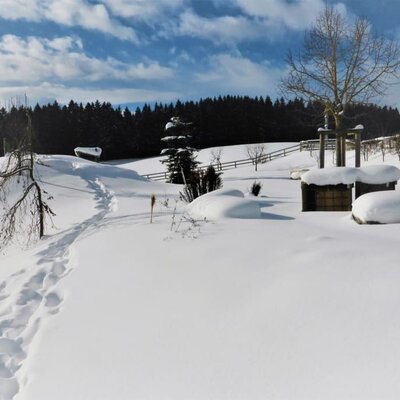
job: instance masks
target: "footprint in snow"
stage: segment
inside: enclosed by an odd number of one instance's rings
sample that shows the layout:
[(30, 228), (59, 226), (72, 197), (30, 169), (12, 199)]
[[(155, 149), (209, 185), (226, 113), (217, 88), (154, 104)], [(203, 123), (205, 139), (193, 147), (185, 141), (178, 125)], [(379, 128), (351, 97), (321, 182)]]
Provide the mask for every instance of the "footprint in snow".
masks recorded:
[(56, 307), (62, 302), (62, 298), (55, 292), (51, 292), (45, 296), (45, 306), (48, 307)]

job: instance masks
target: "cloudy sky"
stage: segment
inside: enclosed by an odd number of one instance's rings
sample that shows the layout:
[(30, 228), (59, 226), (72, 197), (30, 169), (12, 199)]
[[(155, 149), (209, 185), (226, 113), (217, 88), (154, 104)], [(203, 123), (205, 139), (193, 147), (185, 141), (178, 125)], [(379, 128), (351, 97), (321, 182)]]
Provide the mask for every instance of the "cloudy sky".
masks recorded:
[[(80, 102), (99, 100), (133, 107), (147, 103), (190, 100), (227, 94), (257, 96), (280, 96), (276, 86), (285, 70), (284, 59), (288, 49), (294, 49), (301, 44), (304, 33), (324, 6), (325, 0), (0, 0), (0, 101), (2, 105), (10, 99), (26, 93), (31, 104), (38, 102), (45, 103), (56, 99), (61, 103), (66, 103), (71, 99)], [(367, 17), (377, 30), (391, 36), (400, 38), (400, 0), (344, 0), (332, 3), (350, 16), (358, 15)], [(385, 102), (392, 105), (400, 105), (399, 85), (393, 87)]]

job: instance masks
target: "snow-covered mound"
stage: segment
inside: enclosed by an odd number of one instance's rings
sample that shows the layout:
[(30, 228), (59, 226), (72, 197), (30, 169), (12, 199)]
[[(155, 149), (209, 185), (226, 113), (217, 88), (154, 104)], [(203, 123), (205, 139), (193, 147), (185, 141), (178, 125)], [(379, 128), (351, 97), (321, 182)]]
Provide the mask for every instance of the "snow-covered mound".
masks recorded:
[(230, 189), (220, 189), (200, 196), (187, 206), (187, 210), (190, 215), (197, 218), (215, 219), (222, 218), (259, 218), (261, 214), (259, 203), (245, 198), (244, 194), (240, 190)]
[(356, 221), (360, 223), (370, 223), (368, 224), (377, 223), (385, 224), (394, 223), (400, 223), (400, 193), (396, 191), (382, 191), (364, 194), (354, 201), (352, 211), (353, 216)]

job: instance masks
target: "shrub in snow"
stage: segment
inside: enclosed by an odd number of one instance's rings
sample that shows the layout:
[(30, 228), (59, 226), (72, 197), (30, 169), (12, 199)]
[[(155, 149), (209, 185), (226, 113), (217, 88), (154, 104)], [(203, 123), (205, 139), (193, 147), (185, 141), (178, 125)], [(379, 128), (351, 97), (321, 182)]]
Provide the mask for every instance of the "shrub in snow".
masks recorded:
[(262, 186), (261, 182), (258, 182), (254, 181), (249, 192), (255, 196), (258, 196), (261, 190)]
[(193, 171), (190, 176), (189, 182), (185, 186), (183, 192), (179, 194), (182, 200), (189, 203), (198, 197), (202, 195), (213, 191), (222, 187), (222, 180), (220, 176), (222, 174), (216, 172), (213, 166), (210, 165), (206, 171)]

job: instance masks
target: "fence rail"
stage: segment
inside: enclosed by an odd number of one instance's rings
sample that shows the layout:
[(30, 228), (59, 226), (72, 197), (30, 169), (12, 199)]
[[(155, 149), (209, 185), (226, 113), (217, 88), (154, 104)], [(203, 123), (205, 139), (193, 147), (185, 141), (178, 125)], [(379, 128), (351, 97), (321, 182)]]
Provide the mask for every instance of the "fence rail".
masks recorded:
[[(292, 153), (297, 151), (301, 151), (301, 147), (300, 143), (295, 145), (278, 150), (265, 154), (261, 156), (256, 160), (255, 158), (249, 158), (225, 162), (221, 163), (211, 164), (217, 171), (223, 171), (236, 168), (240, 166), (249, 165), (260, 164), (268, 162), (278, 158), (286, 156)], [(159, 181), (168, 179), (169, 175), (168, 171), (160, 172), (147, 174), (143, 174), (142, 176), (152, 180)], [(198, 167), (199, 170), (206, 170), (209, 165), (207, 165)]]

